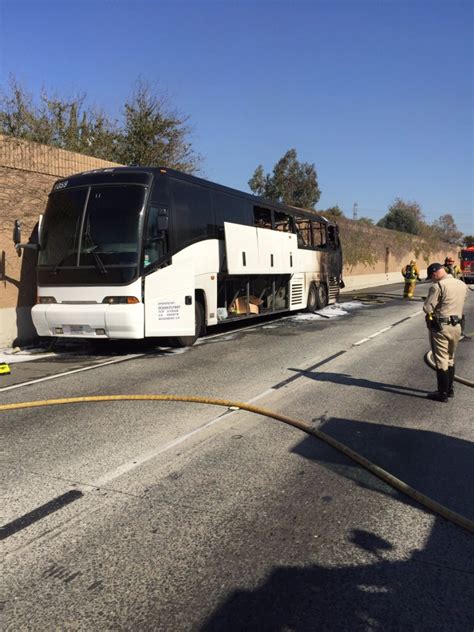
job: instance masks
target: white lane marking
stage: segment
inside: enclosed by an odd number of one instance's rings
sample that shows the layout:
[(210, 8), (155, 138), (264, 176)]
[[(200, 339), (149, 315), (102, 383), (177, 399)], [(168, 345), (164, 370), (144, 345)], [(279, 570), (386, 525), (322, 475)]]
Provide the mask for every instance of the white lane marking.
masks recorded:
[(370, 339), (374, 338), (379, 335), (387, 331), (393, 327), (393, 325), (391, 325), (389, 326), (384, 328), (369, 336), (368, 338)]
[(101, 363), (80, 368), (41, 378), (2, 388), (0, 390), (2, 392), (50, 380), (85, 371), (109, 365), (144, 356), (145, 354), (132, 354), (122, 358), (118, 358)]
[[(228, 408), (226, 412), (220, 414), (198, 427), (158, 448), (144, 453), (110, 471), (92, 483), (82, 483), (82, 485), (89, 485), (95, 488), (100, 488), (105, 486), (121, 476), (130, 472), (163, 453), (183, 443), (195, 435), (205, 430), (215, 424), (242, 410), (239, 408)], [(274, 389), (270, 387), (245, 403), (250, 405), (265, 396), (274, 393)], [(249, 412), (244, 410), (242, 412)]]
[(358, 346), (370, 340), (368, 339), (370, 338), (364, 338), (352, 344), (352, 346)]
[[(358, 346), (359, 346), (381, 334), (386, 332), (393, 328), (396, 325), (390, 325), (386, 327), (365, 338), (358, 341), (352, 344), (353, 347)], [(418, 311), (407, 317), (409, 318), (413, 318), (413, 317), (423, 313), (423, 311)], [(401, 324), (403, 323), (399, 323), (397, 324)]]

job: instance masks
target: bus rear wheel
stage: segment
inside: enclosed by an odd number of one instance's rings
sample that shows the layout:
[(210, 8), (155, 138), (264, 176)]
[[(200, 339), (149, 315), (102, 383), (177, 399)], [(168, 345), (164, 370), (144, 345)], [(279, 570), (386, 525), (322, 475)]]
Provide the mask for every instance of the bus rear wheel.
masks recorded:
[(328, 305), (328, 294), (327, 285), (324, 283), (319, 283), (317, 286), (317, 309), (322, 309)]
[(180, 348), (193, 346), (198, 338), (204, 333), (204, 309), (202, 304), (199, 300), (195, 300), (195, 334), (190, 336), (175, 337), (171, 339), (171, 346), (174, 347)]
[(311, 313), (315, 311), (318, 307), (317, 306), (317, 291), (315, 283), (311, 283), (310, 286), (308, 293), (308, 297), (307, 302), (306, 311)]

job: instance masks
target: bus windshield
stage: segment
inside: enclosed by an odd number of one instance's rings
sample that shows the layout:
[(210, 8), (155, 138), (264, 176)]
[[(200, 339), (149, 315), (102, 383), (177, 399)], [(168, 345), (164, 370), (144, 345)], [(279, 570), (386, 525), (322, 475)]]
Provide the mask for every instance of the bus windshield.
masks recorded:
[[(110, 283), (126, 283), (137, 275), (139, 244), (139, 221), (146, 191), (145, 187), (133, 185), (114, 185), (85, 187), (54, 192), (50, 197), (41, 229), (41, 245), (38, 264), (40, 269), (49, 268), (49, 277), (58, 276), (57, 282)], [(39, 276), (44, 283), (45, 279), (44, 273)]]
[(462, 250), (461, 253), (461, 260), (466, 261), (474, 261), (474, 250)]

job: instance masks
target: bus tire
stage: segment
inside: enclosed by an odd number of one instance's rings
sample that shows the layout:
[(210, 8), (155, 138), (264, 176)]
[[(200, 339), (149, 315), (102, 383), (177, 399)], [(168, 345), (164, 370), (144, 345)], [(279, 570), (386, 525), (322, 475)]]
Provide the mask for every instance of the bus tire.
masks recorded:
[(307, 302), (306, 311), (312, 313), (317, 309), (317, 291), (315, 283), (311, 283), (309, 288)]
[(316, 288), (317, 300), (317, 309), (322, 309), (328, 305), (328, 294), (327, 285), (324, 283), (319, 283)]
[(191, 336), (187, 336), (175, 337), (171, 339), (171, 346), (180, 348), (193, 346), (200, 335), (202, 335), (204, 331), (204, 309), (202, 304), (199, 300), (195, 300), (195, 334)]

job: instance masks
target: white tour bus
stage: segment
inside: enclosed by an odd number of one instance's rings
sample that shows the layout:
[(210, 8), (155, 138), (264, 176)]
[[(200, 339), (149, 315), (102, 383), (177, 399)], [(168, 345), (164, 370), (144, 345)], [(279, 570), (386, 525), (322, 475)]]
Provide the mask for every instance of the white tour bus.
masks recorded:
[[(53, 187), (39, 230), (37, 279), (38, 301), (31, 313), (39, 336), (116, 339), (171, 338), (176, 345), (190, 346), (208, 326), (231, 320), (304, 309), (314, 311), (336, 301), (342, 286), (342, 255), (336, 226), (314, 212), (283, 205), (166, 168), (123, 167), (90, 171), (58, 181)], [(18, 221), (14, 237), (18, 249), (23, 247)]]

